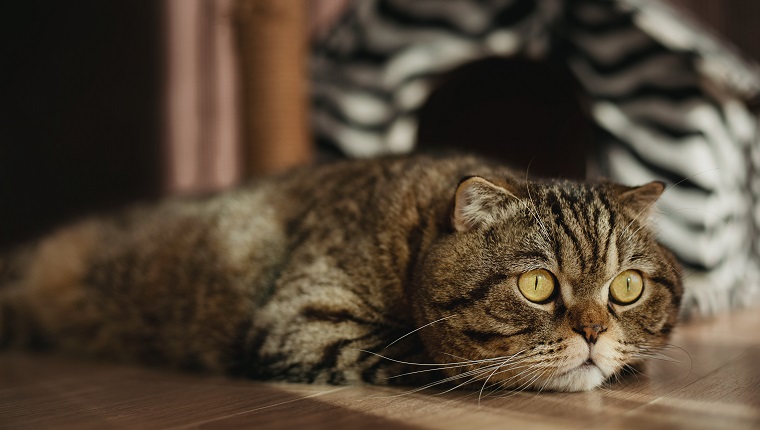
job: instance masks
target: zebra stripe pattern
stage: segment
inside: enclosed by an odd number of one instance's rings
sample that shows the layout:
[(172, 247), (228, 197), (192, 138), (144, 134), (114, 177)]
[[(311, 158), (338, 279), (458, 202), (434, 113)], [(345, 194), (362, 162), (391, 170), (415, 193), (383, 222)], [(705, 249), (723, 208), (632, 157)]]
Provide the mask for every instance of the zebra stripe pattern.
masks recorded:
[(599, 173), (626, 184), (640, 184), (657, 178), (672, 186), (662, 197), (656, 219), (661, 241), (676, 253), (686, 269), (687, 294), (684, 301), (686, 312), (710, 313), (755, 301), (760, 295), (760, 241), (757, 234), (760, 223), (760, 188), (757, 119), (746, 104), (760, 95), (760, 75), (757, 70), (695, 23), (657, 2), (641, 0), (489, 0), (452, 0), (444, 2), (428, 0), (357, 0), (328, 36), (314, 47), (312, 60), (313, 94), (313, 128), (318, 138), (332, 144), (351, 158), (412, 151), (416, 132), (416, 114), (428, 98), (435, 78), (454, 67), (490, 56), (543, 59), (550, 55), (564, 59), (591, 100), (591, 113), (600, 137), (593, 158)]

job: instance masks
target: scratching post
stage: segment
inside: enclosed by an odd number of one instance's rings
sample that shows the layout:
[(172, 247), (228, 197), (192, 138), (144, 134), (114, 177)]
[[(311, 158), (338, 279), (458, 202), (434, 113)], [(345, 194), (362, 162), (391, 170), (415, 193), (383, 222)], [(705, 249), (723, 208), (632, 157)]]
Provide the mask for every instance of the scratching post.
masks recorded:
[(279, 171), (292, 166), (307, 163), (312, 157), (311, 143), (307, 131), (307, 82), (306, 59), (307, 35), (307, 3), (301, 0), (237, 0), (241, 70), (245, 171), (248, 176)]

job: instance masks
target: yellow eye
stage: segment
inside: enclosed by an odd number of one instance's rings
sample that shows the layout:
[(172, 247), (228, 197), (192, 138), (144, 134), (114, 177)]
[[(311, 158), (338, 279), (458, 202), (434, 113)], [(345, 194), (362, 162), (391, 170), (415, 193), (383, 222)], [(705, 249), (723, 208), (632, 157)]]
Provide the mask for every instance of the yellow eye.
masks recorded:
[(552, 297), (555, 287), (554, 277), (549, 271), (542, 269), (538, 269), (529, 271), (521, 275), (518, 280), (518, 286), (522, 294), (529, 300), (536, 303), (541, 303)]
[(644, 284), (642, 276), (638, 271), (632, 270), (626, 270), (618, 275), (612, 282), (610, 285), (610, 295), (613, 302), (622, 305), (630, 304), (639, 299), (643, 291)]

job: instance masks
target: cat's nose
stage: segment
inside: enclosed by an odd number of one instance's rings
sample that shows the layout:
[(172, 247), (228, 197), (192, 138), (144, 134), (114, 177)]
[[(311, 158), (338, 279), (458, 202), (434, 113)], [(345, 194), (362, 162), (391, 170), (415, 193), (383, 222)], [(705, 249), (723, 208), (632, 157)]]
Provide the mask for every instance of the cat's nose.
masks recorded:
[(590, 344), (595, 344), (600, 334), (607, 331), (607, 325), (609, 321), (609, 315), (602, 306), (590, 304), (582, 305), (570, 309), (568, 313), (568, 324), (574, 331), (582, 336)]
[(588, 325), (576, 327), (573, 328), (573, 330), (583, 336), (587, 342), (591, 344), (595, 344), (597, 340), (599, 335), (607, 330), (607, 328), (600, 324), (591, 324), (593, 325)]

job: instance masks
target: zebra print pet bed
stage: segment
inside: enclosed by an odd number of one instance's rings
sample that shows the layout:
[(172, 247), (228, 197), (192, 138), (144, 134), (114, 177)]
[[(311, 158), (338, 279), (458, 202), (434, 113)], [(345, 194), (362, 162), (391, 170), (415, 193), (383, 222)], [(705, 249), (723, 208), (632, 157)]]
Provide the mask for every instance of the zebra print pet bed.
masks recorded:
[(312, 57), (313, 127), (318, 139), (329, 142), (349, 157), (359, 157), (411, 151), (415, 145), (418, 112), (434, 89), (435, 78), (454, 67), (492, 56), (541, 60), (550, 56), (565, 63), (590, 100), (590, 113), (597, 136), (592, 157), (600, 173), (623, 183), (636, 184), (659, 178), (673, 185), (660, 201), (657, 223), (661, 240), (675, 251), (686, 268), (687, 294), (685, 312), (706, 314), (748, 303), (760, 296), (760, 241), (757, 234), (760, 221), (760, 192), (757, 118), (747, 105), (760, 94), (760, 79), (756, 66), (747, 63), (703, 29), (658, 2), (639, 0), (447, 0), (364, 0), (352, 2), (326, 36), (315, 43)]

